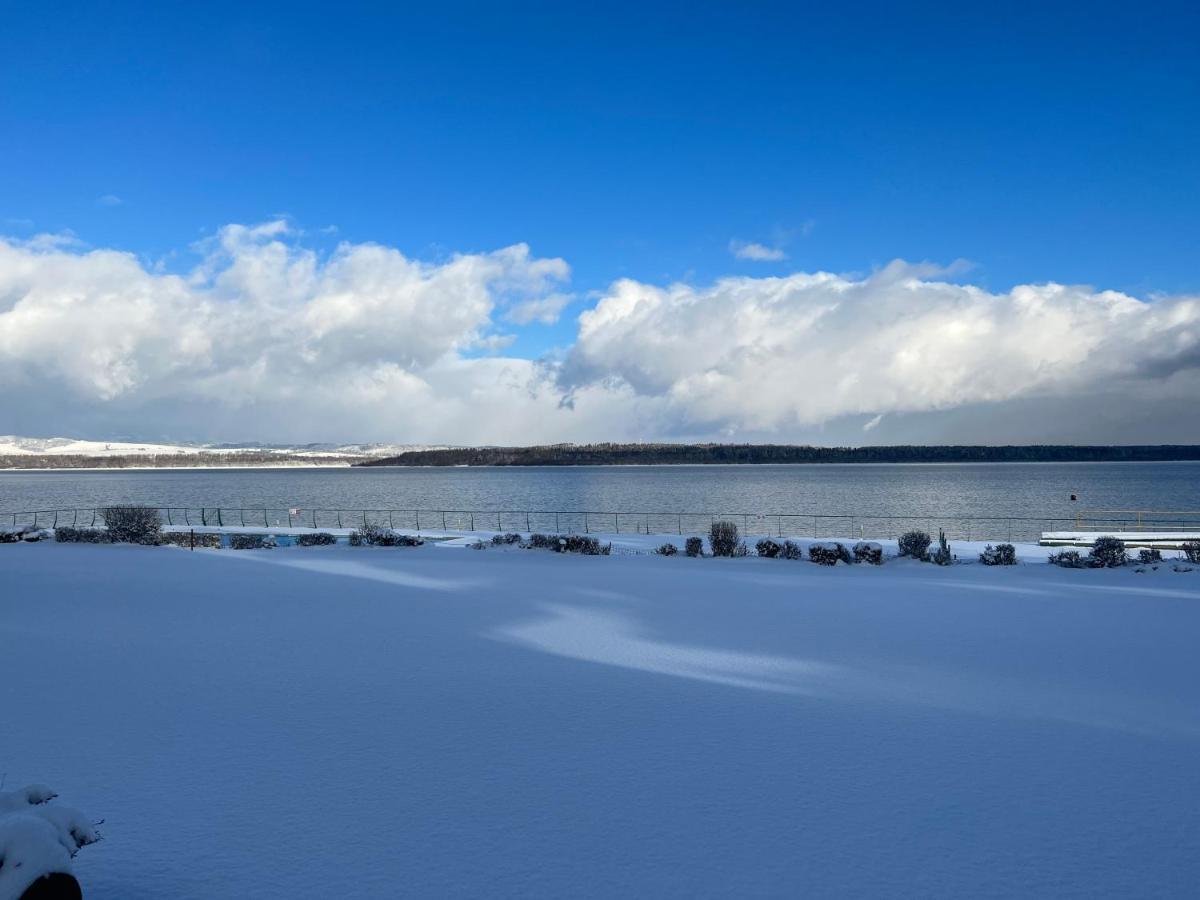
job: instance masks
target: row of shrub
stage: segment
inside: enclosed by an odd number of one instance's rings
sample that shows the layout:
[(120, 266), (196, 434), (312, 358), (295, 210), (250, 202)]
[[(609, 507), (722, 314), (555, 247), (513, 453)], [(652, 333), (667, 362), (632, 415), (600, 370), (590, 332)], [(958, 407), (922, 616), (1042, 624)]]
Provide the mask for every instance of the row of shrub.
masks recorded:
[[(86, 543), (130, 543), (146, 545), (170, 544), (179, 546), (216, 548), (221, 546), (221, 535), (215, 533), (163, 532), (160, 514), (156, 508), (141, 506), (114, 506), (102, 510), (101, 515), (106, 527), (102, 529), (61, 526), (55, 529), (56, 541)], [(400, 534), (380, 525), (365, 525), (349, 535), (349, 543), (353, 546), (418, 546), (424, 543), (421, 538)], [(278, 542), (269, 534), (229, 534), (229, 546), (233, 549), (258, 549), (276, 547)], [(335, 544), (338, 538), (322, 531), (296, 535), (294, 542), (299, 546), (318, 546)]]
[[(611, 544), (601, 544), (599, 540), (589, 535), (568, 534), (563, 535), (532, 533), (527, 541), (515, 533), (507, 533), (494, 536), (490, 543), (495, 546), (515, 545), (523, 549), (540, 549), (563, 553), (575, 553), (583, 555), (611, 555)], [(485, 546), (481, 543), (474, 546), (481, 547)]]
[[(1051, 554), (1048, 558), (1049, 563), (1066, 568), (1117, 568), (1133, 562), (1142, 565), (1156, 565), (1163, 562), (1161, 551), (1156, 548), (1140, 548), (1135, 560), (1130, 558), (1125, 543), (1116, 537), (1103, 536), (1095, 540), (1085, 557), (1078, 550), (1068, 549)], [(1200, 563), (1200, 541), (1188, 541), (1181, 544), (1180, 548), (1189, 562)]]
[[(188, 548), (219, 549), (222, 545), (222, 535), (218, 533), (170, 531), (159, 533), (155, 545), (170, 545)], [(54, 529), (55, 541), (66, 543), (84, 543), (107, 544), (118, 542), (111, 531), (107, 529), (61, 526)], [(262, 549), (277, 547), (277, 542), (272, 536), (264, 534), (246, 534), (236, 533), (229, 535), (229, 547), (233, 549)], [(336, 537), (327, 533), (317, 533), (298, 535), (294, 540), (299, 547), (336, 544)], [(146, 540), (136, 542), (146, 544)]]
[[(810, 544), (807, 551), (809, 560), (823, 565), (834, 565), (838, 562), (881, 565), (883, 561), (883, 547), (873, 542), (858, 542), (850, 547), (838, 542), (827, 541)], [(937, 546), (931, 551), (932, 539), (926, 532), (912, 531), (901, 535), (898, 541), (899, 555), (943, 565), (951, 565), (956, 559), (943, 531), (939, 533)], [(710, 529), (709, 546), (713, 557), (740, 557), (748, 555), (748, 548), (740, 538), (736, 524), (729, 522), (715, 522)], [(762, 538), (755, 546), (757, 555), (765, 558), (804, 559), (804, 547), (790, 540), (777, 541), (771, 538)], [(1012, 544), (1005, 543), (994, 546), (988, 545), (980, 555), (980, 562), (986, 565), (1016, 565), (1016, 551)], [(699, 537), (688, 537), (685, 546), (686, 555), (692, 557), (704, 556), (703, 540)], [(654, 550), (658, 555), (677, 556), (680, 550), (674, 543), (666, 543)]]

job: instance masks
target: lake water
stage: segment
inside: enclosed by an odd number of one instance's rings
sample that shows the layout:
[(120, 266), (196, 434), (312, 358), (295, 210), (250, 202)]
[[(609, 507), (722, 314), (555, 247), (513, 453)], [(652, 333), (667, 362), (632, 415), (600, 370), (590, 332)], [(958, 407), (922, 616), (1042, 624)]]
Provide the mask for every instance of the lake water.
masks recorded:
[[(420, 509), (422, 528), (441, 526), (441, 510), (476, 511), (477, 516), (449, 514), (447, 527), (525, 529), (525, 511), (590, 511), (590, 516), (531, 515), (528, 526), (537, 529), (701, 531), (713, 514), (733, 514), (749, 533), (780, 532), (797, 535), (886, 536), (896, 533), (912, 516), (912, 527), (945, 527), (955, 537), (1028, 538), (1049, 527), (1071, 527), (1082, 510), (1200, 510), (1200, 463), (1152, 463), (704, 466), (636, 467), (191, 469), (23, 471), (0, 471), (0, 510), (4, 513), (136, 502), (177, 509), (171, 521), (212, 524), (217, 507), (223, 524), (285, 524), (354, 525), (356, 509), (391, 510), (368, 518), (411, 528)], [(511, 511), (499, 519), (484, 512)], [(629, 513), (615, 520), (611, 512)]]

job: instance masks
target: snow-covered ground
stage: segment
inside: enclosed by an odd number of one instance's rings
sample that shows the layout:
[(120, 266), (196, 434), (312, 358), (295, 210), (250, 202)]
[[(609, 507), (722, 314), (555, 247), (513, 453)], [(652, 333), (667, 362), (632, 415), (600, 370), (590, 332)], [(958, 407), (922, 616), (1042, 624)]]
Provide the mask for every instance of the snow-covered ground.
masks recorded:
[[(1064, 570), (1044, 565), (939, 567), (908, 561), (833, 569), (784, 560), (569, 556), (527, 550), (464, 550), (462, 538), (412, 549), (329, 547), (236, 552), (45, 543), (0, 546), (0, 766), (10, 787), (45, 781), (103, 825), (104, 840), (81, 851), (73, 866), (89, 898), (541, 896), (1192, 896), (1200, 879), (1200, 654), (1200, 571)], [(622, 549), (641, 550), (658, 540), (624, 535)]]

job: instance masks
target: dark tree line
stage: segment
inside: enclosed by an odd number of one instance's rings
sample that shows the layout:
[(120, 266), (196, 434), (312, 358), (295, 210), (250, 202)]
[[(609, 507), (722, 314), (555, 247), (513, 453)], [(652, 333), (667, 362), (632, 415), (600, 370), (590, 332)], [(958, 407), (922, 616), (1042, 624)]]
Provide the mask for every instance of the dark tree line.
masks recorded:
[(523, 447), (453, 448), (405, 452), (399, 455), (356, 463), (365, 466), (525, 466), (696, 464), (871, 463), (1037, 462), (1176, 461), (1200, 460), (1200, 445), (1112, 446), (1033, 445), (1027, 446), (916, 446), (819, 447), (795, 445), (748, 444), (607, 444), (573, 445), (569, 444)]

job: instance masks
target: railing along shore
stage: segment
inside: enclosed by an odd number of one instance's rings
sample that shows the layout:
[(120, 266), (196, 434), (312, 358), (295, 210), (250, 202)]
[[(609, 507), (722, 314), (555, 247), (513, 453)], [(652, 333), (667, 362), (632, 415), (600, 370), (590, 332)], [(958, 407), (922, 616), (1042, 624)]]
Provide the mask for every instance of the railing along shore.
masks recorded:
[[(1200, 529), (1200, 512), (1167, 512), (1143, 510), (1091, 511), (1069, 516), (998, 517), (949, 514), (906, 515), (721, 512), (628, 512), (589, 510), (481, 510), (195, 507), (140, 504), (157, 508), (165, 525), (173, 527), (305, 528), (352, 528), (371, 524), (411, 530), (482, 531), (552, 531), (556, 533), (586, 533), (697, 534), (707, 532), (713, 521), (734, 521), (746, 536), (877, 538), (894, 537), (907, 530), (944, 531), (951, 540), (1038, 540), (1044, 532), (1073, 530), (1086, 531), (1179, 531)], [(50, 528), (61, 525), (94, 526), (103, 524), (103, 507), (74, 507), (2, 513), (0, 522)]]

